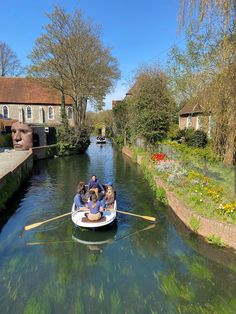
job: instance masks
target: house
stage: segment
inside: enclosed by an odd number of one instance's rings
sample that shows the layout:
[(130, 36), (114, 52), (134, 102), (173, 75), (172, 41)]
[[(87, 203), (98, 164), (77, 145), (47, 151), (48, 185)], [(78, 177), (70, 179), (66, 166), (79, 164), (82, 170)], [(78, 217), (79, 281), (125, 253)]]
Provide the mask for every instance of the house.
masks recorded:
[[(55, 126), (61, 123), (60, 111), (61, 109), (61, 96), (58, 90), (43, 86), (40, 82), (35, 79), (14, 77), (15, 78), (0, 77), (0, 118), (7, 120), (8, 119), (18, 120), (33, 125)], [(70, 126), (73, 125), (73, 120), (72, 99), (67, 96), (65, 100), (66, 104), (66, 110)]]
[(206, 111), (201, 105), (197, 103), (198, 104), (187, 104), (178, 112), (179, 120), (179, 128), (181, 129), (190, 128), (194, 128), (195, 130), (202, 129), (210, 136), (211, 130), (211, 117), (210, 113), (206, 112)]

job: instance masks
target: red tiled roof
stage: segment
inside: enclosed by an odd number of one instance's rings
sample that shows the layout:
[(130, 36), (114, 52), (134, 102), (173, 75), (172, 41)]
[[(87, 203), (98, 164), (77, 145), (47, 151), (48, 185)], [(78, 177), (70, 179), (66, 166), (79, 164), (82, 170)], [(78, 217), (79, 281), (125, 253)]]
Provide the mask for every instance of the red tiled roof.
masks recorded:
[(178, 113), (180, 115), (186, 114), (197, 113), (201, 113), (205, 111), (203, 107), (201, 105), (197, 104), (191, 104), (193, 105), (188, 104), (184, 106)]
[[(0, 103), (5, 104), (42, 104), (61, 105), (61, 98), (60, 93), (56, 89), (48, 88), (39, 83), (36, 79), (22, 78), (12, 78), (0, 77)], [(66, 105), (72, 104), (72, 99), (68, 96), (66, 98)]]

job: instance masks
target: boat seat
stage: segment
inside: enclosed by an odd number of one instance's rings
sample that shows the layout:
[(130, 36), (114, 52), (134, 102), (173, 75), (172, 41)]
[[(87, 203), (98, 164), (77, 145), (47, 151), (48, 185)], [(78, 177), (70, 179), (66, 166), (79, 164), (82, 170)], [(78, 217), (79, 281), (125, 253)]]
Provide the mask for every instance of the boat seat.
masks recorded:
[(80, 220), (83, 222), (88, 223), (95, 223), (95, 224), (99, 222), (105, 222), (106, 221), (106, 217), (102, 217), (101, 219), (94, 221), (90, 220), (86, 217), (84, 217)]

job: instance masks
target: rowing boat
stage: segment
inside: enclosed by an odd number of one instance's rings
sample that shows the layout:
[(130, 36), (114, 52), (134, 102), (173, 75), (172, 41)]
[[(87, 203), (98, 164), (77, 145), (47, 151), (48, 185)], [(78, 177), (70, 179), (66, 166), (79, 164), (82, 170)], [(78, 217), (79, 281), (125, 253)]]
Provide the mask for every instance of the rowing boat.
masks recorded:
[(117, 209), (117, 203), (115, 199), (113, 208), (105, 210), (103, 213), (103, 216), (100, 220), (96, 221), (92, 221), (88, 219), (85, 215), (85, 213), (89, 213), (89, 210), (81, 211), (76, 211), (75, 204), (73, 203), (72, 209), (72, 213), (71, 217), (74, 224), (79, 227), (86, 228), (98, 228), (106, 226), (111, 224), (115, 221), (117, 213), (116, 211)]
[(106, 144), (106, 138), (102, 137), (104, 138), (97, 138), (96, 141), (97, 144)]

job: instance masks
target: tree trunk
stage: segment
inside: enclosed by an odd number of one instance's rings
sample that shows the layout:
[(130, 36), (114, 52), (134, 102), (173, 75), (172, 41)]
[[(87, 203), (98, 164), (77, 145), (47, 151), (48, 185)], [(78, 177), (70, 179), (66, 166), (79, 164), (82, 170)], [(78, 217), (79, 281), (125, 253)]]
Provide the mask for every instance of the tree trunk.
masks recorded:
[(226, 148), (224, 156), (224, 164), (227, 165), (231, 165), (235, 164), (235, 156), (236, 140), (235, 129), (231, 129), (230, 132), (230, 133), (227, 138)]

